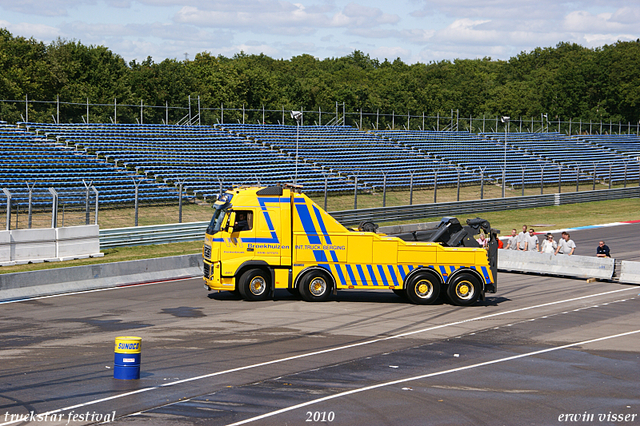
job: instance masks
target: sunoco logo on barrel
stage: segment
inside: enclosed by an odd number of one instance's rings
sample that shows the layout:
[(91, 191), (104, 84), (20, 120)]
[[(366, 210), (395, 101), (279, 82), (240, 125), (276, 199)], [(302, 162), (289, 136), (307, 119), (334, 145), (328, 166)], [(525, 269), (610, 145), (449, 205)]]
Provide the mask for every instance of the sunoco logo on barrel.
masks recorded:
[(120, 337), (116, 338), (115, 347), (115, 353), (141, 353), (141, 339), (136, 337)]
[(119, 343), (118, 348), (118, 349), (129, 350), (135, 350), (139, 349), (139, 343)]

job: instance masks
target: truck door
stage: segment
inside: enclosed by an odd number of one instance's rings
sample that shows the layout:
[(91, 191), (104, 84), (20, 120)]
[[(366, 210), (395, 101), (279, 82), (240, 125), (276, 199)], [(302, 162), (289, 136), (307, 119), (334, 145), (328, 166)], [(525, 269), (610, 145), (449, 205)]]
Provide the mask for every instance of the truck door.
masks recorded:
[(221, 252), (220, 257), (222, 265), (222, 276), (229, 276), (235, 275), (238, 267), (247, 261), (253, 260), (255, 256), (255, 250), (254, 243), (256, 235), (255, 224), (255, 212), (252, 210), (235, 210), (230, 212), (227, 221), (221, 234), (223, 241), (220, 248)]

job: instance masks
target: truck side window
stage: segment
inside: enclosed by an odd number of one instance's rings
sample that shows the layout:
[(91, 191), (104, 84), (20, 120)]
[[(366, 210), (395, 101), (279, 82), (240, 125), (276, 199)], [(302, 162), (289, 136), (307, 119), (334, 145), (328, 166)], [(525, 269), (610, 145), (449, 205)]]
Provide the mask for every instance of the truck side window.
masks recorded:
[(236, 215), (235, 216), (235, 223), (233, 229), (233, 233), (238, 232), (251, 230), (253, 227), (253, 212), (249, 210), (250, 211), (237, 210), (239, 211), (235, 211)]

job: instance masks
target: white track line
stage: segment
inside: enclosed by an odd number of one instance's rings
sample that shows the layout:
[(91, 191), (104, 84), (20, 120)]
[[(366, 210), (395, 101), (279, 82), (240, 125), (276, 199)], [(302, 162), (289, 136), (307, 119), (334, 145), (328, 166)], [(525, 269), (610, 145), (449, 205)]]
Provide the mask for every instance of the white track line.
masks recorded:
[[(632, 290), (639, 291), (636, 286), (616, 290), (536, 305), (482, 316), (465, 320), (457, 321), (399, 334), (352, 344), (337, 347), (273, 360), (260, 363), (230, 369), (184, 379), (156, 386), (140, 389), (82, 403), (58, 409), (41, 414), (44, 415), (49, 415), (71, 410), (99, 403), (122, 398), (137, 394), (180, 384), (204, 379), (236, 372), (242, 371), (309, 357), (353, 348), (409, 336), (435, 330), (458, 325), (530, 310), (602, 296), (609, 295)], [(18, 421), (0, 423), (0, 426), (4, 426), (17, 423)]]
[(171, 279), (135, 284), (123, 284), (112, 287), (78, 291), (72, 292), (55, 294), (51, 295), (30, 297), (19, 299), (3, 301), (0, 301), (0, 305), (5, 304), (24, 302), (43, 299), (90, 293), (97, 292), (116, 290), (152, 285), (176, 282), (179, 281), (188, 280), (201, 277), (198, 275), (196, 276), (186, 277)]
[(357, 389), (347, 391), (299, 404), (278, 410), (227, 425), (228, 426), (238, 426), (271, 417), (301, 408), (338, 398), (375, 389), (423, 379), (462, 371), (485, 366), (546, 353), (605, 340), (617, 338), (640, 333), (640, 329), (629, 332), (578, 342), (526, 353), (470, 365), (441, 371), (377, 384)]

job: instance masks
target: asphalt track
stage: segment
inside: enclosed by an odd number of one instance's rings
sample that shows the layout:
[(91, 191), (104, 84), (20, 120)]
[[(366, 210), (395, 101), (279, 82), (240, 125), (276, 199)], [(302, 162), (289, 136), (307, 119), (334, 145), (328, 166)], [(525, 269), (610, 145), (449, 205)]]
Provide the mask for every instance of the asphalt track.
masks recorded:
[[(326, 303), (305, 303), (280, 290), (273, 301), (253, 303), (240, 300), (227, 293), (206, 293), (199, 279), (83, 293), (0, 305), (0, 424), (98, 424), (97, 416), (115, 414), (115, 424), (184, 425), (224, 425), (231, 424), (282, 425), (330, 424), (341, 425), (549, 425), (571, 423), (590, 424), (640, 424), (640, 287), (613, 283), (500, 273), (498, 293), (476, 306), (463, 308), (441, 303), (431, 306), (412, 306), (390, 292), (343, 291)], [(636, 241), (640, 224), (571, 232), (580, 255), (593, 255), (598, 239), (605, 239), (617, 258), (640, 260)], [(137, 335), (143, 338), (142, 378), (135, 381), (113, 380), (113, 340), (120, 335)], [(27, 422), (13, 421), (18, 414), (27, 416)]]

